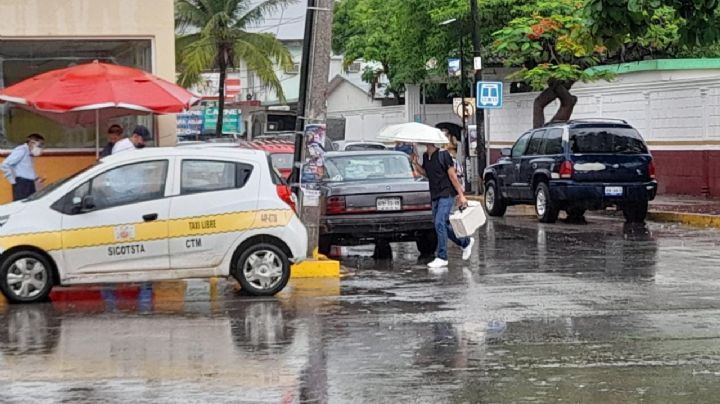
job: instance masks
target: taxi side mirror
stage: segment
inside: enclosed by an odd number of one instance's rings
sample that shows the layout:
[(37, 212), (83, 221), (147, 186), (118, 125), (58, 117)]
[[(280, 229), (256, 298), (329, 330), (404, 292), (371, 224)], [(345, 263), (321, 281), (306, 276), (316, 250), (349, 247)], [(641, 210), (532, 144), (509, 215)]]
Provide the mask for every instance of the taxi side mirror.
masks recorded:
[(83, 197), (74, 197), (72, 203), (73, 201), (73, 210), (76, 212), (85, 212), (93, 210), (96, 207), (93, 195), (86, 195)]
[(501, 156), (504, 157), (510, 157), (511, 155), (511, 149), (509, 148), (505, 148), (501, 149)]

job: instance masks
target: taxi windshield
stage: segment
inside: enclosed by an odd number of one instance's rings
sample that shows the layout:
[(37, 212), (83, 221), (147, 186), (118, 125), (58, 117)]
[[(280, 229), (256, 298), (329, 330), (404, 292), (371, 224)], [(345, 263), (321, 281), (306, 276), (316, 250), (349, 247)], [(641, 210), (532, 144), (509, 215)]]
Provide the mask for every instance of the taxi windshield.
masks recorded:
[(37, 200), (42, 198), (49, 194), (61, 186), (81, 173), (85, 172), (101, 163), (101, 161), (97, 161), (97, 162), (79, 171), (74, 174), (56, 181), (46, 186), (40, 190), (34, 193), (27, 198), (22, 201), (27, 202)]

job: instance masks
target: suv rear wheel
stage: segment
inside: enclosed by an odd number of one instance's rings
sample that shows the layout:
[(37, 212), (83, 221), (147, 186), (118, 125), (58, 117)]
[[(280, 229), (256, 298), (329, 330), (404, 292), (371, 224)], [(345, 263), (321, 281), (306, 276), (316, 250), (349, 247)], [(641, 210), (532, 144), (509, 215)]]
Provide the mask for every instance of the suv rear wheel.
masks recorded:
[(559, 210), (555, 205), (551, 199), (548, 185), (544, 182), (540, 182), (535, 189), (535, 208), (537, 216), (540, 222), (545, 223), (552, 223), (556, 222), (559, 214)]
[(623, 214), (625, 218), (627, 223), (643, 223), (646, 218), (648, 210), (648, 200), (642, 200), (629, 203), (623, 206)]
[(484, 197), (485, 203), (485, 207), (489, 215), (499, 217), (504, 216), (506, 211), (507, 207), (503, 200), (496, 183), (495, 180), (488, 180), (485, 185), (485, 193)]

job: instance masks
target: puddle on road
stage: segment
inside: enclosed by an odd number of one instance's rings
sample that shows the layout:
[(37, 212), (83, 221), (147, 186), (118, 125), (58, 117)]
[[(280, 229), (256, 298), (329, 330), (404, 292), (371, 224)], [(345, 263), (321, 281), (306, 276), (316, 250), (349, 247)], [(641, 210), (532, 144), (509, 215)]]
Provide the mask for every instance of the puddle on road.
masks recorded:
[(0, 402), (24, 401), (31, 396), (35, 402), (98, 402), (119, 401), (164, 403), (188, 401), (219, 402), (524, 402), (529, 401), (604, 402), (711, 402), (720, 392), (720, 303), (716, 298), (719, 253), (704, 249), (718, 234), (653, 227), (624, 232), (621, 225), (541, 226), (507, 220), (493, 221), (480, 233), (472, 259), (463, 263), (453, 247), (449, 270), (429, 273), (411, 244), (396, 245), (394, 260), (376, 261), (364, 254), (346, 259), (343, 279), (294, 279), (279, 297), (256, 299), (239, 296), (234, 281), (204, 280), (63, 288), (54, 291), (52, 303), (21, 306), (0, 305)]

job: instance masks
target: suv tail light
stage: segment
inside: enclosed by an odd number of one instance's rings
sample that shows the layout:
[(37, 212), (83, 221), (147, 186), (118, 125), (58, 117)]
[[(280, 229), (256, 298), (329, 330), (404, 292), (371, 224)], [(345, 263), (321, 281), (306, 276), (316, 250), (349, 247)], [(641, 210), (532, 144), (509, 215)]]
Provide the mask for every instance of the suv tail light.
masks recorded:
[(295, 196), (291, 191), (289, 186), (282, 184), (278, 184), (276, 187), (278, 197), (281, 199), (291, 207), (293, 211), (296, 211)]
[(573, 173), (573, 169), (572, 162), (565, 160), (561, 165), (559, 170), (559, 174), (560, 178), (568, 179), (572, 178)]
[(346, 212), (346, 204), (345, 197), (339, 196), (334, 196), (327, 198), (326, 207), (326, 214), (341, 214)]
[(649, 163), (648, 168), (648, 174), (651, 180), (652, 179), (656, 179), (656, 168), (654, 163), (655, 162), (651, 160)]

